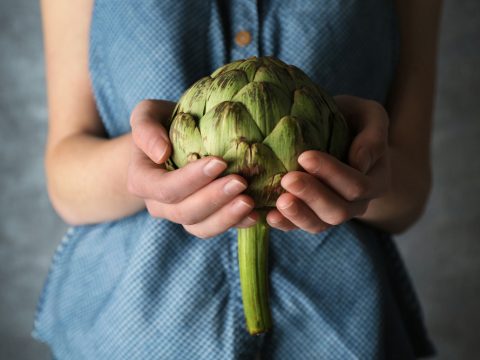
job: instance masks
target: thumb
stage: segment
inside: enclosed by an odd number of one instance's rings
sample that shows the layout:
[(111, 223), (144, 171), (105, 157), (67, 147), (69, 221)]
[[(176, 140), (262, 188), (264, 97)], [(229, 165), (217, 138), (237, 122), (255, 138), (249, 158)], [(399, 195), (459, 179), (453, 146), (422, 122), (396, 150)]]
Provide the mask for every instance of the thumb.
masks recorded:
[(144, 100), (138, 104), (132, 112), (130, 120), (132, 131), (132, 137), (135, 145), (149, 157), (155, 163), (160, 164), (165, 162), (171, 154), (171, 145), (166, 128), (161, 123), (167, 123), (166, 119), (170, 117), (174, 104), (169, 102), (157, 100)]
[(388, 147), (388, 132), (389, 120), (388, 115), (382, 105), (373, 101), (350, 96), (344, 96), (335, 98), (341, 110), (346, 116), (349, 122), (356, 134), (349, 151), (349, 164), (366, 175), (370, 170), (385, 153)]
[(349, 151), (349, 164), (366, 175), (369, 171), (385, 153), (387, 149), (387, 140), (386, 131), (384, 132), (377, 127), (371, 126), (367, 126), (359, 132), (353, 141)]

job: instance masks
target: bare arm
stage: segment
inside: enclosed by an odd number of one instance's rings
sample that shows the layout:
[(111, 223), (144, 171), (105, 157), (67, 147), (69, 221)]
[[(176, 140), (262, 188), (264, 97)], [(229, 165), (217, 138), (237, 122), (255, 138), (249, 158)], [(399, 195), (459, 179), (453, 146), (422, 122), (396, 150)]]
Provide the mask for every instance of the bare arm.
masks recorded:
[(431, 185), (430, 142), (432, 127), (432, 114), (436, 68), (437, 41), (441, 4), (440, 0), (417, 1), (413, 0), (397, 0), (397, 9), (400, 21), (401, 41), (401, 50), (399, 66), (387, 109), (390, 115), (389, 144), (391, 171), (391, 190), (384, 196), (371, 202), (366, 213), (360, 218), (392, 233), (403, 232), (418, 219), (422, 212), (427, 200)]
[(242, 227), (251, 225), (259, 216), (253, 212), (253, 199), (241, 193), (246, 188), (246, 181), (237, 175), (231, 175), (216, 179), (227, 165), (219, 159), (207, 157), (174, 171), (166, 172), (162, 164), (170, 155), (170, 146), (165, 128), (160, 123), (172, 113), (174, 103), (158, 100), (141, 101), (134, 109), (131, 116), (132, 133), (113, 139), (107, 139), (93, 98), (88, 69), (88, 41), (93, 0), (74, 0), (63, 2), (43, 0), (42, 5), (47, 73), (49, 124), (46, 154), (46, 167), (48, 191), (55, 209), (66, 222), (77, 225), (118, 219), (146, 208), (152, 216), (164, 218), (182, 224), (186, 230), (199, 237), (206, 238), (222, 233), (232, 226)]
[(109, 220), (134, 213), (144, 207), (143, 201), (128, 193), (126, 188), (127, 178), (127, 170), (131, 145), (130, 134), (111, 140), (107, 140), (93, 98), (88, 70), (88, 39), (93, 0), (75, 0), (64, 2), (49, 0), (41, 1), (43, 23), (49, 117), (49, 123), (45, 162), (49, 195), (53, 205), (62, 218), (72, 224), (79, 224)]
[(291, 172), (282, 177), (282, 186), (288, 191), (279, 197), (276, 209), (270, 212), (267, 219), (272, 226), (285, 230), (300, 228), (313, 233), (320, 232), (333, 225), (337, 225), (352, 218), (359, 219), (391, 233), (403, 232), (418, 219), (424, 208), (431, 187), (430, 144), (433, 100), (436, 65), (436, 51), (440, 4), (440, 0), (417, 1), (413, 0), (397, 0), (401, 37), (401, 58), (387, 108), (388, 112), (379, 104), (368, 100), (347, 96), (336, 96), (337, 103), (357, 133), (350, 149), (348, 166), (325, 153), (308, 150), (297, 159), (306, 172)]

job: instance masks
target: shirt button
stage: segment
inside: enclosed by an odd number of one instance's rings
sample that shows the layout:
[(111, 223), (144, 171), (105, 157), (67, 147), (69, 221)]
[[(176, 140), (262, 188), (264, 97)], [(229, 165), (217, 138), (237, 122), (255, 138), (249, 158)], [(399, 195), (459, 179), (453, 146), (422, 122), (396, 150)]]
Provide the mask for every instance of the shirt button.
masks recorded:
[(235, 39), (236, 44), (241, 47), (244, 47), (251, 43), (252, 37), (250, 33), (250, 32), (243, 30), (241, 31), (240, 31), (236, 34)]

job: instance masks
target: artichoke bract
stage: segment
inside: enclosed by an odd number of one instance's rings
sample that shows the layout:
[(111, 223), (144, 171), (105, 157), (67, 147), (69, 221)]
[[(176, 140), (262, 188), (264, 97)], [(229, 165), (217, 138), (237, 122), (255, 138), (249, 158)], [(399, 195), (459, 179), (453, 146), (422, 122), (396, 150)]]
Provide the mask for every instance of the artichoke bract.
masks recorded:
[(332, 98), (311, 81), (304, 72), (273, 57), (253, 57), (224, 65), (208, 76), (197, 81), (183, 94), (172, 115), (169, 132), (173, 152), (166, 166), (170, 170), (182, 167), (191, 161), (210, 155), (221, 157), (227, 162), (228, 166), (223, 175), (237, 173), (249, 182), (245, 193), (254, 199), (260, 218), (253, 227), (238, 229), (238, 257), (244, 310), (248, 331), (252, 334), (264, 333), (271, 328), (272, 322), (268, 299), (268, 245), (269, 227), (265, 219), (267, 211), (274, 207), (278, 196), (283, 192), (280, 182), (283, 175), (290, 171), (302, 170), (297, 161), (298, 156), (305, 150), (317, 150), (327, 152), (340, 159), (345, 159), (349, 147), (350, 137), (346, 122)]

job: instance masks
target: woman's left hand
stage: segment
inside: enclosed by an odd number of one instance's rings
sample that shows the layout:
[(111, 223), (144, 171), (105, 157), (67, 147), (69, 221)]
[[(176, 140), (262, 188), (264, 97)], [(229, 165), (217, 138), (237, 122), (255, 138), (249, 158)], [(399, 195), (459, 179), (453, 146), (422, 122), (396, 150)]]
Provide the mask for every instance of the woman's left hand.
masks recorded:
[(348, 153), (348, 165), (341, 162), (329, 154), (318, 151), (305, 151), (298, 157), (298, 162), (306, 172), (294, 171), (288, 173), (282, 178), (281, 185), (287, 191), (279, 197), (276, 203), (277, 208), (269, 212), (267, 216), (267, 222), (273, 227), (286, 231), (296, 229), (302, 229), (311, 233), (318, 233), (325, 230), (333, 225), (338, 225), (355, 217), (361, 217), (367, 210), (370, 201), (385, 195), (389, 188), (390, 180), (390, 173), (388, 147), (388, 129), (389, 119), (386, 110), (377, 102), (356, 97), (343, 95), (334, 98), (355, 135)]

